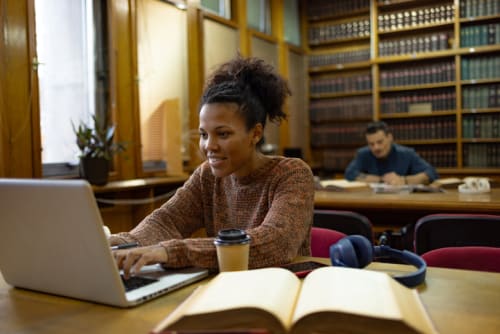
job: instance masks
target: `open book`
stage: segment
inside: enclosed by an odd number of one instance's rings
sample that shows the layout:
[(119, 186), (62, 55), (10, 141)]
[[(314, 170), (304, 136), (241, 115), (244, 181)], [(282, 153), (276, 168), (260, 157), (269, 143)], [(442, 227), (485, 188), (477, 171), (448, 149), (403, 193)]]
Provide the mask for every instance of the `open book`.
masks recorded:
[(319, 190), (342, 191), (352, 191), (364, 189), (368, 189), (369, 185), (368, 183), (359, 181), (349, 181), (345, 179), (332, 179), (330, 180), (317, 180), (316, 187)]
[(268, 268), (245, 271), (221, 273), (206, 285), (201, 286), (166, 318), (153, 329), (152, 333), (186, 332), (219, 333), (224, 331), (248, 333), (264, 332), (271, 333), (384, 333), (437, 333), (416, 291), (403, 286), (385, 273), (359, 269), (336, 267), (325, 267), (314, 270), (302, 281), (291, 272), (282, 268)]

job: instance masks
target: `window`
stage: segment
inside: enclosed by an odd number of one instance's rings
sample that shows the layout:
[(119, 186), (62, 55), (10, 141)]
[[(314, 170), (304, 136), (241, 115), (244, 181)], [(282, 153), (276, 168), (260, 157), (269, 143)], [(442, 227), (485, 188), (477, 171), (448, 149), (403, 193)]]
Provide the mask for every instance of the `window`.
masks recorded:
[(298, 0), (284, 0), (284, 32), (285, 36), (284, 37), (285, 41), (295, 45), (300, 46), (301, 45), (300, 26), (299, 7)]
[(227, 19), (231, 19), (231, 11), (230, 0), (201, 0), (201, 6), (206, 10)]
[(252, 1), (247, 1), (247, 16), (248, 26), (258, 31), (271, 35), (271, 13), (270, 4), (269, 0), (254, 0)]
[(41, 123), (43, 176), (72, 175), (77, 173), (79, 151), (75, 141), (72, 125), (82, 121), (90, 122), (93, 115), (97, 113), (104, 114), (108, 111), (109, 81), (107, 47), (106, 3), (99, 0), (35, 0), (36, 43), (37, 47), (40, 115)]

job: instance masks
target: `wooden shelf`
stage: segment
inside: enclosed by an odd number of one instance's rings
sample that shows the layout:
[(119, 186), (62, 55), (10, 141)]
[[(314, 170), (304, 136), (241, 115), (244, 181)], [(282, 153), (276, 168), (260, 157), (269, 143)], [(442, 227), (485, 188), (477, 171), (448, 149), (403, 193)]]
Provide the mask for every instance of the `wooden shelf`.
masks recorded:
[(392, 29), (388, 30), (379, 30), (378, 33), (379, 37), (381, 36), (400, 35), (403, 33), (407, 33), (424, 32), (431, 30), (437, 30), (443, 28), (453, 28), (455, 22), (451, 21), (446, 22), (427, 24), (421, 24), (408, 27)]
[(329, 93), (315, 94), (311, 94), (310, 97), (312, 99), (321, 99), (328, 98), (343, 97), (356, 96), (371, 95), (373, 91), (369, 91), (365, 90), (366, 91), (358, 91), (339, 93)]
[(400, 113), (386, 114), (382, 113), (380, 118), (385, 119), (411, 118), (428, 117), (435, 117), (450, 116), (454, 116), (456, 115), (456, 111), (433, 111), (429, 113), (416, 113), (418, 112), (412, 113), (408, 112), (404, 113)]
[(373, 62), (369, 61), (365, 61), (367, 62), (347, 63), (339, 64), (324, 66), (309, 67), (309, 72), (310, 74), (319, 73), (325, 73), (339, 71), (358, 69), (370, 69)]
[(427, 84), (413, 85), (402, 86), (388, 87), (384, 87), (379, 89), (379, 92), (383, 93), (386, 92), (392, 92), (411, 91), (424, 90), (437, 88), (454, 87), (455, 87), (455, 82), (444, 82), (442, 83)]

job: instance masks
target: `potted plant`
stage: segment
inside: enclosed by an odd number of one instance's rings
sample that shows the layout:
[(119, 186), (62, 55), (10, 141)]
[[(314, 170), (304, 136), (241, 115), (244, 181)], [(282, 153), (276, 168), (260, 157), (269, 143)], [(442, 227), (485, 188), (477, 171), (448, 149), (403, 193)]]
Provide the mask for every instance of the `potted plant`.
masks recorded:
[(125, 145), (122, 143), (116, 143), (113, 141), (115, 132), (115, 126), (108, 123), (107, 117), (102, 119), (94, 115), (92, 127), (81, 121), (77, 128), (73, 123), (73, 129), (76, 135), (76, 142), (80, 150), (80, 176), (88, 180), (90, 184), (99, 185), (105, 185), (108, 181), (108, 174), (110, 165), (110, 161), (114, 154), (125, 150)]

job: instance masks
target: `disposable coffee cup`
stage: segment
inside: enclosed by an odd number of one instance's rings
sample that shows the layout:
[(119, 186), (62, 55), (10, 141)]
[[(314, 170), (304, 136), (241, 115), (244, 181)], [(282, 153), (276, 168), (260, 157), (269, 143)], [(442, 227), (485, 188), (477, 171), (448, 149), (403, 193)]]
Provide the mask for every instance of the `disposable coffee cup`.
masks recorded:
[(218, 235), (214, 241), (216, 246), (218, 263), (220, 272), (229, 271), (236, 271), (247, 270), (248, 268), (249, 249), (251, 238), (243, 230), (237, 229), (224, 229), (219, 231)]

